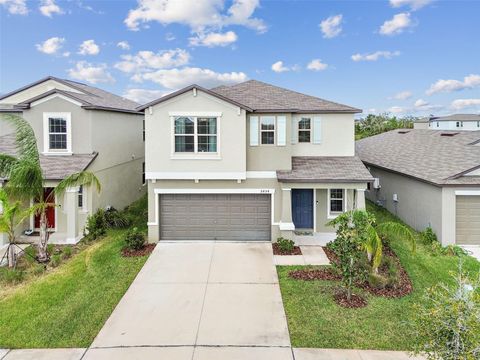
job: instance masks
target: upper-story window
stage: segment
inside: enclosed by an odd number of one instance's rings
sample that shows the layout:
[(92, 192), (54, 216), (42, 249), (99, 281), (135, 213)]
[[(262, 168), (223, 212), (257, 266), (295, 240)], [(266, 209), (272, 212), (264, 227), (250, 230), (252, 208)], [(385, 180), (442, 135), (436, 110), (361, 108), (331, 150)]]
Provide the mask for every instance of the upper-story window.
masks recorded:
[(457, 121), (456, 123), (456, 127), (459, 128), (459, 127), (463, 127), (463, 121)]
[(211, 117), (179, 116), (174, 118), (174, 149), (175, 153), (217, 153), (217, 117)]
[(299, 120), (298, 125), (298, 139), (299, 143), (310, 143), (311, 141), (311, 118), (305, 117), (303, 117)]
[(260, 118), (260, 122), (261, 144), (263, 145), (271, 145), (275, 144), (275, 117), (273, 116), (263, 116), (261, 117)]
[(58, 153), (63, 154), (72, 152), (71, 145), (71, 113), (44, 113), (44, 152), (47, 153)]

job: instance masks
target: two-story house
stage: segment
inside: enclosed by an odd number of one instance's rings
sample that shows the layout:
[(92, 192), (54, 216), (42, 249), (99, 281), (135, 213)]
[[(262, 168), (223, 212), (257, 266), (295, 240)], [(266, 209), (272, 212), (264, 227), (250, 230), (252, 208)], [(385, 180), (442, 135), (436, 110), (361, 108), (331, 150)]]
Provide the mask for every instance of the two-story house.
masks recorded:
[[(135, 109), (139, 104), (97, 88), (73, 81), (52, 77), (48, 77), (11, 92), (0, 97), (0, 113), (17, 113), (29, 122), (36, 135), (42, 168), (47, 184), (44, 192), (48, 193), (64, 178), (74, 173), (85, 170), (93, 172), (101, 182), (102, 189), (100, 193), (90, 187), (69, 189), (63, 197), (55, 199), (56, 206), (49, 209), (47, 216), (51, 233), (50, 241), (58, 243), (75, 243), (81, 238), (87, 216), (100, 208), (110, 206), (122, 208), (141, 196), (144, 191), (143, 170), (144, 166), (143, 114)], [(6, 120), (0, 120), (0, 153), (16, 155), (15, 135), (11, 126)], [(32, 241), (39, 226), (39, 219), (33, 215), (22, 230), (33, 230)], [(3, 179), (0, 184), (9, 179)]]
[(365, 207), (364, 190), (373, 178), (354, 152), (354, 114), (361, 110), (257, 81), (251, 80), (235, 85), (208, 89), (192, 85), (137, 108), (145, 111), (146, 153), (146, 178), (148, 182), (148, 217), (149, 241), (168, 240), (274, 240), (280, 235), (292, 238), (294, 230), (323, 234), (328, 239), (334, 238), (334, 229), (325, 225), (328, 221), (346, 210)]
[(480, 114), (451, 114), (453, 115), (441, 116), (432, 116), (424, 118), (419, 119), (414, 122), (414, 128), (417, 129), (445, 130), (453, 130), (476, 131), (480, 130)]

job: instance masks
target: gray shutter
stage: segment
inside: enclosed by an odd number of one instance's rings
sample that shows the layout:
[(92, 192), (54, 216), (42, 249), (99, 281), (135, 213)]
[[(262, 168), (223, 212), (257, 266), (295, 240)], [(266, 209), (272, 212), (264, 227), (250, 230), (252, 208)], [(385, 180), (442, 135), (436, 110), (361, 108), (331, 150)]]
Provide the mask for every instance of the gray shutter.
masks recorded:
[(249, 134), (250, 138), (250, 146), (258, 146), (259, 144), (259, 121), (258, 116), (252, 116), (249, 118), (250, 124), (250, 130)]
[(291, 144), (297, 144), (298, 142), (298, 118), (294, 116), (292, 116), (291, 136)]
[(320, 144), (321, 142), (321, 117), (319, 116), (314, 116), (313, 121), (313, 144)]

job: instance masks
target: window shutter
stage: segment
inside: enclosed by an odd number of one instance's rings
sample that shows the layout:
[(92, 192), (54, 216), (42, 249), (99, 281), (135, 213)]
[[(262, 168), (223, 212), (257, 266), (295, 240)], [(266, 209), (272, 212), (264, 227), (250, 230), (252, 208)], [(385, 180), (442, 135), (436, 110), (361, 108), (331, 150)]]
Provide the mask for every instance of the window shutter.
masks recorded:
[(294, 116), (292, 116), (291, 136), (291, 144), (295, 144), (298, 143), (298, 118), (297, 118)]
[(259, 121), (257, 116), (252, 116), (249, 118), (250, 122), (250, 146), (258, 146), (259, 142)]
[(286, 144), (286, 117), (284, 116), (277, 116), (277, 145), (280, 146), (285, 146)]
[(321, 117), (319, 116), (315, 116), (313, 122), (313, 144), (320, 144), (321, 142)]

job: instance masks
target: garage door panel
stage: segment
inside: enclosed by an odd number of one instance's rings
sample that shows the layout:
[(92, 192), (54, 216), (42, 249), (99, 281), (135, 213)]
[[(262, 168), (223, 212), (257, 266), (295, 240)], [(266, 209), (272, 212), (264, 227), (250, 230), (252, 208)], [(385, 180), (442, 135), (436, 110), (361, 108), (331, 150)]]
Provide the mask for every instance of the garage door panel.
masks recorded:
[(271, 202), (270, 195), (262, 194), (166, 194), (160, 196), (160, 239), (177, 240), (270, 240)]
[(480, 245), (480, 196), (456, 196), (456, 243), (462, 245)]

